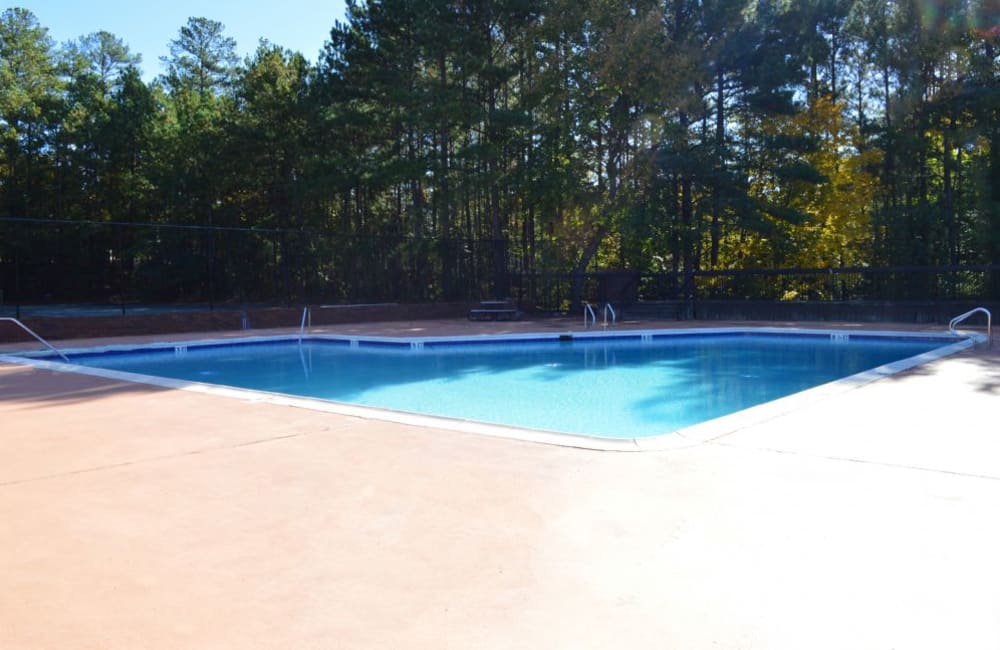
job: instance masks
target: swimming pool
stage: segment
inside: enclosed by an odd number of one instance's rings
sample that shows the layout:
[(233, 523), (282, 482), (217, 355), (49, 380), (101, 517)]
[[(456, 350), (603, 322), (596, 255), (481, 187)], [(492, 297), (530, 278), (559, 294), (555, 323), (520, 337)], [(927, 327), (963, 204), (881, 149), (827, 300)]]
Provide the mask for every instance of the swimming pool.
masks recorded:
[(546, 432), (564, 437), (625, 441), (650, 440), (821, 387), (844, 389), (966, 346), (950, 337), (872, 333), (852, 334), (814, 330), (721, 329), (623, 332), (613, 334), (403, 339), (346, 337), (266, 338), (229, 342), (210, 341), (132, 349), (108, 349), (70, 352), (73, 363), (100, 374), (182, 387), (213, 385), (255, 391), (249, 395), (275, 395), (363, 408), (360, 414), (406, 422), (412, 413), (449, 422)]

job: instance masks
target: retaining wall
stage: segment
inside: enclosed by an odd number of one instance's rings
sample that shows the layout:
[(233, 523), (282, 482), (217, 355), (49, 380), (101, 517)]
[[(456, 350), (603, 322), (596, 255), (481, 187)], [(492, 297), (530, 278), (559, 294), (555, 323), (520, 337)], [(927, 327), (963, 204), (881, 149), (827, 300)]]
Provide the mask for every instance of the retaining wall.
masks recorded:
[[(703, 320), (804, 321), (902, 323), (937, 323), (946, 324), (955, 316), (980, 306), (985, 307), (995, 315), (1000, 314), (1000, 303), (958, 301), (954, 302), (839, 302), (718, 301), (700, 300), (693, 303), (693, 318)], [(977, 315), (969, 319), (970, 325), (985, 322), (985, 316)]]
[[(245, 316), (250, 330), (283, 327), (297, 327), (301, 324), (302, 307), (235, 310), (165, 312), (153, 314), (134, 314), (98, 316), (26, 316), (20, 321), (46, 339), (51, 340), (157, 334), (240, 330)], [(465, 317), (471, 305), (467, 303), (388, 304), (321, 306), (311, 307), (311, 322), (313, 326), (349, 323), (418, 320)], [(28, 335), (12, 324), (0, 322), (0, 342), (16, 342), (28, 340)]]

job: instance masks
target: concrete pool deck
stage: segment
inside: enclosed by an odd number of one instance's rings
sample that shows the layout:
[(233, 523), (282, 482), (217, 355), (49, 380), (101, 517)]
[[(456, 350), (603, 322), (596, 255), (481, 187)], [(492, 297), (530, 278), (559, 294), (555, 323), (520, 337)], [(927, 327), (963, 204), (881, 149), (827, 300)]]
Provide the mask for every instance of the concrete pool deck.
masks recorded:
[[(996, 342), (830, 398), (812, 406), (689, 448), (632, 454), (580, 450), (389, 423), (8, 365), (0, 371), (0, 648), (840, 648), (997, 648), (1000, 644), (1000, 356)], [(315, 328), (336, 333), (406, 335), (579, 329), (574, 320), (563, 323), (393, 323)]]

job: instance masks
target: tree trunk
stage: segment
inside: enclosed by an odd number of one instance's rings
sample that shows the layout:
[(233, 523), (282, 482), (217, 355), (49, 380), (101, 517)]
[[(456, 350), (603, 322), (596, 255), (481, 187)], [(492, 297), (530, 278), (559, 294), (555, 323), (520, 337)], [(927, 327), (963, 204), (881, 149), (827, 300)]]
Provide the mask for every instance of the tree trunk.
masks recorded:
[(716, 85), (717, 89), (716, 108), (715, 140), (716, 156), (716, 178), (713, 184), (712, 203), (712, 215), (710, 229), (710, 265), (714, 270), (718, 265), (721, 234), (722, 187), (725, 169), (724, 149), (725, 145), (724, 72), (720, 64), (716, 71)]
[[(446, 299), (453, 299), (455, 295), (455, 248), (451, 238), (451, 202), (449, 180), (449, 160), (450, 144), (448, 119), (442, 114), (439, 118), (439, 155), (438, 192), (435, 196), (439, 206), (440, 231), (443, 245), (441, 250), (442, 286), (443, 293)], [(438, 63), (441, 97), (447, 96), (447, 62), (444, 50), (439, 53)]]
[(589, 241), (576, 265), (573, 273), (572, 292), (572, 302), (571, 309), (576, 310), (580, 308), (583, 300), (583, 288), (586, 270), (592, 260), (596, 254), (602, 241), (606, 235), (608, 230), (606, 223), (601, 223), (597, 228)]
[(950, 123), (948, 129), (944, 129), (942, 146), (943, 182), (943, 209), (947, 233), (948, 263), (952, 265), (957, 264), (957, 236), (955, 220), (952, 171), (952, 145), (949, 131), (951, 127)]

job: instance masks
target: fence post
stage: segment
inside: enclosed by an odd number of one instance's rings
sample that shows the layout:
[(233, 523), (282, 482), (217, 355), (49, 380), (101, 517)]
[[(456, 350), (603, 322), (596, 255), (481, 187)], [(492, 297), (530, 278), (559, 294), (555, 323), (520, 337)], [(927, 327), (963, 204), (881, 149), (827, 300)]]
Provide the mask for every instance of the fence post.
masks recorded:
[(214, 297), (215, 257), (216, 253), (215, 240), (215, 229), (211, 228), (209, 232), (209, 277), (208, 288), (209, 308), (210, 312), (214, 310)]
[(697, 312), (698, 288), (698, 275), (697, 271), (692, 271), (691, 288), (691, 296), (689, 314), (689, 319), (695, 320)]
[(15, 310), (15, 317), (19, 319), (21, 318), (20, 272), (20, 257), (15, 245), (15, 271), (14, 276)]
[(122, 232), (121, 227), (114, 225), (108, 226), (113, 229), (117, 252), (118, 276), (118, 290), (120, 311), (122, 316), (126, 315), (125, 297), (124, 264), (124, 247), (122, 243)]
[(15, 317), (21, 319), (21, 299), (20, 276), (20, 224), (16, 221), (14, 224), (14, 282), (15, 304)]

